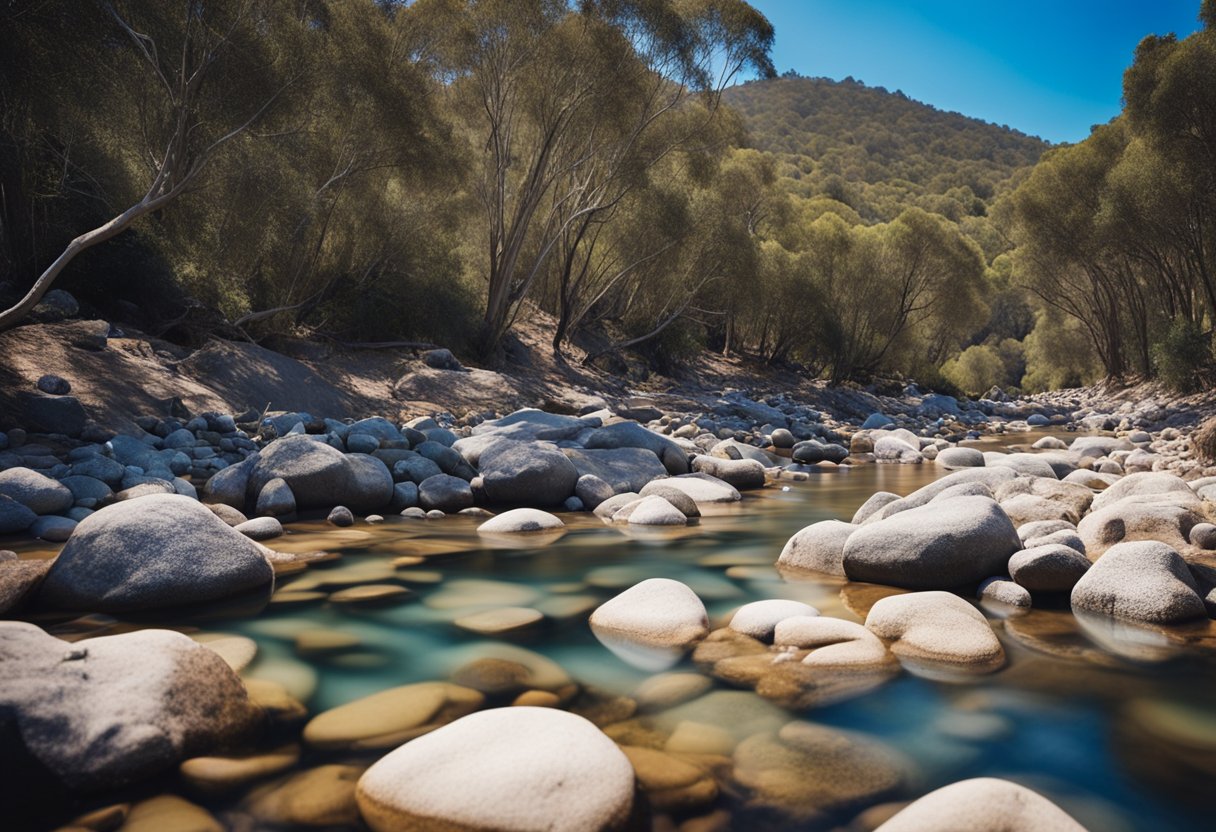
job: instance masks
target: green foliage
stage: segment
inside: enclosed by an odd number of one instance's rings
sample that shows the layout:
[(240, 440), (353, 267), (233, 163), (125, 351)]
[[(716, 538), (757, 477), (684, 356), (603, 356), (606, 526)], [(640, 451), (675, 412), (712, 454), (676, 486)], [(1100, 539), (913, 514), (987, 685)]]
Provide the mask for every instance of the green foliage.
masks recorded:
[(1033, 164), (1049, 145), (1040, 139), (916, 102), (901, 94), (853, 81), (837, 82), (820, 78), (787, 77), (738, 85), (727, 91), (726, 101), (743, 114), (752, 146), (776, 154), (785, 189), (804, 198), (826, 197), (851, 206), (867, 222), (891, 221), (910, 205), (957, 220), (984, 215), (990, 202), (1008, 187), (1009, 178), (1017, 171)]
[(1211, 337), (1192, 322), (1178, 319), (1166, 329), (1151, 349), (1152, 361), (1157, 374), (1166, 385), (1178, 392), (1187, 393), (1195, 392), (1204, 386), (1205, 377), (1212, 363)]
[(1049, 309), (1038, 313), (1035, 327), (1022, 343), (1026, 369), (1020, 385), (1027, 393), (1092, 384), (1102, 376), (1102, 367), (1086, 331), (1080, 321)]
[(980, 395), (994, 384), (1001, 385), (1006, 383), (1006, 367), (999, 352), (994, 347), (983, 345), (975, 345), (968, 348), (942, 366), (941, 373), (961, 390), (970, 395)]

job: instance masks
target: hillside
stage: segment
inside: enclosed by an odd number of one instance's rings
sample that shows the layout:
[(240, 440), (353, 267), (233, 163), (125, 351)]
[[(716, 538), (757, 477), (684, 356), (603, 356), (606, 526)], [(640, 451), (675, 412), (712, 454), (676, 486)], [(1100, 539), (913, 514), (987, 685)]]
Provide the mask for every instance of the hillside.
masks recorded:
[(1033, 165), (1051, 144), (1015, 130), (938, 109), (881, 87), (868, 87), (857, 81), (785, 76), (771, 80), (750, 82), (727, 89), (723, 98), (742, 116), (751, 146), (778, 155), (780, 171), (788, 190), (802, 197), (830, 196), (853, 207), (866, 222), (887, 221), (911, 204), (955, 219), (982, 215), (995, 197), (1009, 187), (1010, 176)]

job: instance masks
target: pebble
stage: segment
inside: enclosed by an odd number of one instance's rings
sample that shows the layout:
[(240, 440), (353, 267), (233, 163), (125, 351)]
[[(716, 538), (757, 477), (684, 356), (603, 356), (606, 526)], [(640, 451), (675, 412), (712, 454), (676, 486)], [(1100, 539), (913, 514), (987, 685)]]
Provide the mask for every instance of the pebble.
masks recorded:
[(504, 607), (485, 610), (455, 619), (453, 623), (457, 628), (484, 635), (498, 635), (515, 632), (535, 626), (544, 620), (544, 615), (536, 609), (519, 607)]
[(348, 588), (331, 593), (327, 599), (332, 603), (346, 606), (363, 607), (375, 607), (399, 604), (411, 599), (415, 595), (412, 591), (404, 587), (390, 584), (371, 584)]

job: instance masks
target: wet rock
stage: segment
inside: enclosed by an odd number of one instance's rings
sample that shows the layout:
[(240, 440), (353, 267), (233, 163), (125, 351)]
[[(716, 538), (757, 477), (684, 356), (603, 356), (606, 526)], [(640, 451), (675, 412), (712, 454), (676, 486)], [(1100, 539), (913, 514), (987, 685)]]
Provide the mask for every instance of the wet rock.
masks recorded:
[(708, 618), (703, 604), (693, 591), (680, 582), (664, 578), (655, 578), (643, 581), (601, 605), (590, 617), (590, 625), (597, 638), (626, 662), (653, 670), (665, 669), (678, 661), (685, 651), (708, 633)]
[(866, 628), (881, 638), (891, 642), (891, 649), (900, 659), (950, 666), (968, 671), (989, 672), (1001, 667), (1005, 660), (1004, 651), (984, 616), (971, 605), (957, 596), (947, 592), (932, 591), (912, 593), (884, 598), (873, 604), (865, 623)]
[(114, 612), (162, 608), (217, 600), (260, 587), (270, 588), (274, 573), (260, 546), (230, 527), (199, 503), (184, 496), (164, 494), (118, 503), (99, 510), (78, 525), (47, 576), (39, 595), (40, 602), (54, 608)]
[(952, 587), (974, 582), (1004, 570), (1009, 556), (1022, 547), (1014, 526), (996, 503), (982, 496), (967, 496), (948, 499), (900, 512), (884, 520), (864, 524), (849, 536), (843, 550), (843, 569), (850, 579), (910, 588)]
[(469, 483), (462, 479), (446, 474), (435, 474), (422, 481), (418, 486), (420, 507), (428, 511), (437, 510), (450, 513), (473, 506), (474, 498)]
[(29, 752), (71, 789), (88, 790), (119, 787), (163, 771), (185, 758), (224, 745), (254, 727), (259, 713), (250, 704), (242, 683), (218, 655), (177, 632), (150, 630), (93, 638), (75, 645), (50, 636), (31, 624), (0, 621), (0, 659), (5, 667), (5, 683), (0, 688), (0, 709), (14, 719)]
[(394, 584), (365, 584), (331, 593), (328, 597), (329, 602), (342, 606), (361, 607), (378, 607), (395, 605), (412, 599), (415, 595), (411, 590)]
[(1155, 541), (1136, 541), (1113, 545), (1078, 581), (1071, 591), (1071, 604), (1074, 612), (1082, 611), (1153, 624), (1170, 624), (1206, 617), (1206, 611), (1195, 580), (1182, 557), (1171, 546)]
[(825, 616), (799, 616), (786, 619), (778, 624), (774, 632), (773, 644), (777, 647), (788, 647), (812, 651), (801, 660), (803, 664), (814, 667), (857, 668), (877, 667), (890, 663), (893, 658), (882, 642), (861, 624)]
[(650, 677), (635, 689), (632, 695), (640, 711), (666, 709), (683, 703), (707, 693), (713, 685), (712, 679), (699, 673), (679, 672), (669, 672)]
[(388, 749), (432, 731), (480, 708), (484, 701), (484, 695), (472, 689), (443, 682), (425, 682), (388, 689), (323, 712), (308, 722), (303, 731), (304, 742), (315, 748), (330, 750)]
[(300, 755), (299, 746), (291, 744), (266, 752), (258, 752), (241, 756), (208, 756), (191, 758), (183, 762), (179, 768), (182, 778), (194, 791), (209, 795), (216, 795), (247, 787), (258, 780), (280, 773), (292, 767), (298, 762)]
[(165, 794), (135, 803), (127, 814), (125, 821), (120, 828), (120, 832), (223, 832), (224, 828), (206, 809), (175, 795)]
[(811, 606), (797, 601), (781, 599), (771, 599), (752, 602), (744, 605), (735, 612), (728, 626), (733, 630), (761, 641), (772, 641), (775, 628), (785, 619), (797, 616), (818, 616), (818, 610)]
[(652, 808), (661, 812), (686, 812), (711, 804), (718, 796), (718, 786), (711, 772), (699, 765), (695, 765), (658, 750), (626, 745), (621, 748), (633, 767), (640, 788), (645, 793)]
[(315, 827), (355, 827), (359, 822), (359, 814), (355, 796), (356, 782), (365, 769), (356, 766), (331, 764), (316, 767), (291, 776), (284, 781), (255, 791), (245, 803), (245, 807), (253, 817), (264, 824)]
[(1008, 562), (1009, 573), (1014, 581), (1032, 592), (1063, 592), (1070, 591), (1091, 566), (1085, 555), (1066, 545), (1058, 544), (1047, 544), (1028, 548), (1014, 554)]
[[(373, 765), (358, 782), (357, 798), (364, 820), (378, 832), (436, 823), (448, 828), (487, 829), (542, 829), (569, 832), (616, 829), (624, 825), (632, 810), (635, 779), (633, 767), (618, 747), (586, 719), (552, 708), (510, 707), (470, 715), (427, 736), (403, 745)], [(476, 793), (469, 794), (469, 769), (476, 771)]]
[(480, 533), (523, 533), (554, 530), (564, 528), (564, 523), (554, 515), (538, 509), (522, 508), (508, 511), (498, 515), (483, 523), (477, 528)]
[(828, 520), (815, 523), (800, 530), (787, 541), (777, 561), (778, 566), (794, 567), (843, 577), (845, 573), (843, 560), (845, 545), (850, 535), (859, 527), (853, 524), (835, 520)]
[(836, 813), (857, 809), (895, 795), (904, 783), (906, 764), (893, 750), (863, 735), (798, 721), (787, 723), (777, 734), (758, 734), (741, 742), (733, 755), (733, 777), (753, 792), (753, 803), (805, 821), (824, 819)]
[(502, 607), (483, 611), (457, 618), (453, 623), (458, 628), (483, 635), (501, 635), (535, 627), (543, 621), (544, 615), (536, 609), (519, 607)]
[(36, 514), (41, 515), (61, 513), (72, 507), (75, 500), (70, 490), (59, 482), (28, 468), (14, 467), (0, 472), (0, 497), (6, 496), (23, 505)]
[(934, 791), (917, 800), (880, 826), (876, 832), (970, 832), (981, 829), (1002, 830), (1006, 832), (1085, 832), (1084, 828), (1053, 803), (1032, 790), (1011, 782), (994, 778), (975, 778), (954, 783)]

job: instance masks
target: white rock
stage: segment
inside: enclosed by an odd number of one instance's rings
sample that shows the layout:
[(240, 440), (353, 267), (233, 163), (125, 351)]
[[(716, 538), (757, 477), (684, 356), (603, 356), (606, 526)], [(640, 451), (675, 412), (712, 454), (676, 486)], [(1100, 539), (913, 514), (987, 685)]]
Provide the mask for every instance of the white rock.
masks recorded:
[(359, 780), (356, 794), (361, 814), (374, 831), (385, 832), (429, 826), (486, 830), (572, 832), (612, 829), (623, 824), (632, 809), (635, 780), (632, 765), (617, 745), (586, 719), (560, 710), (531, 707), (509, 707), (475, 713), (403, 745), (377, 762)]

